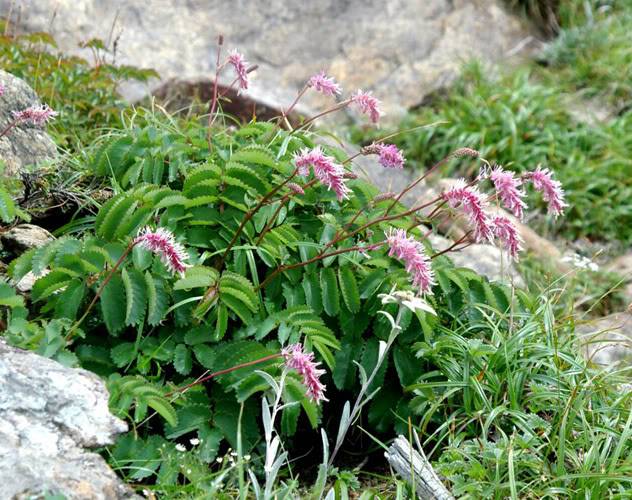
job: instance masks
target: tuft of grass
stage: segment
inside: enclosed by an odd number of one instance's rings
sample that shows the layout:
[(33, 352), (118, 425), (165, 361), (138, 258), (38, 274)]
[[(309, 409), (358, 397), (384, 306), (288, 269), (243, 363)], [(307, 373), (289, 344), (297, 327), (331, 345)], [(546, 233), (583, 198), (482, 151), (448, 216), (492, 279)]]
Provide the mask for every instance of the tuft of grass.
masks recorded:
[(435, 369), (408, 388), (418, 394), (411, 404), (418, 417), (417, 427), (425, 441), (424, 447), (439, 453), (437, 468), (449, 481), (455, 496), (473, 498), (623, 498), (632, 486), (632, 393), (621, 389), (621, 384), (629, 380), (629, 371), (603, 371), (590, 367), (578, 352), (571, 319), (556, 320), (553, 312), (554, 304), (545, 297), (533, 301), (531, 310), (506, 315), (487, 307), (481, 306), (481, 319), (437, 331), (431, 342), (418, 342), (417, 356), (431, 362)]

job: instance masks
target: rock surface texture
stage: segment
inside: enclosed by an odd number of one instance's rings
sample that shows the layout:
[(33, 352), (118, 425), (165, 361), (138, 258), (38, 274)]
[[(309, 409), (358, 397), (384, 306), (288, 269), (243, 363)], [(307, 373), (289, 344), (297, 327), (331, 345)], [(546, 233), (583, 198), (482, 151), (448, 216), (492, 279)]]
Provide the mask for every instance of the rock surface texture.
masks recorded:
[[(20, 20), (21, 28), (31, 31), (51, 30), (63, 50), (77, 52), (77, 42), (99, 37), (107, 42), (118, 37), (117, 62), (155, 68), (166, 81), (173, 77), (193, 81), (202, 77), (211, 78), (214, 72), (217, 35), (224, 34), (226, 49), (237, 48), (245, 54), (248, 61), (259, 66), (249, 93), (260, 102), (276, 108), (288, 105), (309, 76), (323, 69), (340, 81), (346, 91), (371, 90), (384, 102), (384, 110), (390, 118), (395, 118), (407, 109), (420, 103), (424, 96), (448, 84), (455, 78), (463, 61), (473, 57), (488, 61), (504, 61), (532, 38), (520, 20), (505, 10), (501, 0), (321, 0), (313, 2), (298, 0), (228, 0), (211, 2), (200, 0), (0, 0), (0, 12), (7, 12), (13, 4), (13, 17)], [(321, 108), (322, 102), (312, 94), (304, 100), (308, 109)], [(128, 88), (125, 93), (131, 98), (139, 97), (140, 88)]]
[[(4, 176), (17, 177), (29, 166), (36, 165), (41, 162), (53, 159), (56, 155), (56, 149), (55, 145), (45, 129), (45, 125), (23, 124), (13, 128), (6, 136), (0, 138), (0, 158), (5, 164)], [(0, 69), (0, 83), (5, 87), (5, 91), (0, 100), (0, 131), (4, 129), (13, 119), (12, 112), (23, 110), (31, 106), (41, 104), (35, 92), (22, 80)], [(2, 6), (0, 10), (6, 13), (6, 9)]]
[(38, 248), (53, 240), (53, 235), (45, 229), (32, 224), (20, 224), (3, 233), (0, 237), (4, 246), (8, 249), (18, 253), (34, 248)]
[(32, 353), (13, 348), (0, 339), (0, 498), (5, 499), (37, 497), (45, 492), (65, 495), (67, 499), (124, 499), (137, 497), (116, 476), (100, 456), (83, 449), (103, 446), (112, 443), (116, 435), (127, 430), (126, 424), (108, 413), (108, 393), (97, 376), (84, 370), (66, 368), (56, 362)]
[(632, 314), (625, 312), (621, 312), (590, 321), (577, 327), (577, 332), (581, 341), (586, 358), (599, 365), (609, 368), (615, 368), (623, 364), (627, 366), (632, 365)]

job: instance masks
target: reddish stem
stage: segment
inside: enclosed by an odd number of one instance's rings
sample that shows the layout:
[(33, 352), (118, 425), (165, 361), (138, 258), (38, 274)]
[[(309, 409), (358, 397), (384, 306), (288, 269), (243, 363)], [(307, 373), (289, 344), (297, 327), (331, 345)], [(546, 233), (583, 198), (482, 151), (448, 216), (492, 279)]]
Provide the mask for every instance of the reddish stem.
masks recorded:
[(283, 356), (281, 353), (276, 353), (259, 359), (239, 364), (229, 368), (217, 371), (202, 377), (186, 385), (165, 394), (166, 398), (176, 393), (180, 393), (185, 391), (196, 385), (198, 385), (215, 377), (235, 371), (239, 369), (258, 364)]
[(5, 136), (8, 132), (18, 124), (18, 120), (16, 119), (15, 119), (7, 125), (0, 133), (0, 138)]
[(84, 313), (76, 323), (72, 327), (66, 336), (66, 341), (69, 341), (76, 329), (80, 326), (96, 303), (104, 289), (111, 280), (114, 274), (129, 254), (135, 245), (135, 241), (132, 241), (128, 246), (114, 265), (98, 289), (95, 295)]

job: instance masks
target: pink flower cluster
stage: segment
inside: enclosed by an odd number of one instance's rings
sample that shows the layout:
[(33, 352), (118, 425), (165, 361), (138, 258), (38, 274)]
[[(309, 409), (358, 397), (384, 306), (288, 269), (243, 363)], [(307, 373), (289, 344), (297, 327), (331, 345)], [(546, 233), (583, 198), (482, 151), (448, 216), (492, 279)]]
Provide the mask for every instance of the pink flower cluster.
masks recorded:
[(183, 274), (190, 265), (185, 263), (188, 256), (183, 246), (176, 242), (173, 234), (168, 230), (164, 228), (159, 228), (154, 231), (147, 227), (139, 231), (138, 235), (134, 240), (133, 244), (141, 247), (155, 254), (160, 256), (161, 260), (166, 266), (172, 274)]
[(304, 384), (307, 390), (307, 394), (310, 399), (318, 404), (322, 401), (327, 401), (324, 395), (326, 387), (319, 380), (320, 376), (326, 371), (318, 368), (320, 363), (314, 362), (314, 353), (305, 353), (301, 344), (292, 344), (282, 350), (282, 354), (284, 358), (287, 367), (296, 370), (301, 377)]
[(568, 206), (564, 199), (564, 192), (560, 182), (552, 178), (552, 172), (547, 168), (543, 169), (538, 166), (535, 171), (524, 174), (523, 177), (531, 181), (536, 190), (542, 192), (543, 199), (548, 202), (548, 212), (556, 217), (556, 218), (563, 213), (564, 208)]
[(476, 187), (471, 187), (466, 184), (464, 180), (460, 180), (459, 183), (447, 191), (443, 193), (442, 197), (452, 208), (456, 208), (460, 206), (468, 217), (470, 223), (473, 227), (474, 233), (474, 240), (478, 242), (487, 241), (492, 241), (493, 235), (490, 219), (485, 210), (488, 205)]
[(5, 87), (1, 82), (0, 85), (0, 98), (5, 92)]
[(305, 194), (304, 190), (299, 184), (291, 182), (288, 182), (286, 186), (293, 192), (298, 195), (303, 195)]
[(321, 72), (314, 75), (308, 80), (307, 86), (312, 87), (316, 91), (321, 93), (327, 96), (333, 96), (341, 94), (342, 90), (341, 86), (335, 82), (333, 78), (326, 75), (325, 71), (321, 71)]
[(228, 63), (232, 65), (237, 75), (239, 82), (240, 90), (247, 90), (249, 85), (248, 72), (247, 64), (243, 55), (236, 50), (232, 50), (229, 54), (228, 59)]
[(401, 229), (391, 229), (386, 235), (386, 241), (390, 248), (388, 255), (396, 257), (404, 262), (406, 270), (410, 275), (414, 286), (418, 288), (420, 293), (431, 293), (431, 288), (434, 284), (434, 274), (431, 267), (430, 260), (425, 251), (423, 245), (411, 236), (407, 236), (405, 230)]
[(510, 256), (516, 261), (518, 258), (518, 254), (521, 249), (521, 239), (515, 226), (507, 217), (500, 215), (492, 216), (491, 223), (492, 233), (498, 238), (508, 251)]
[(523, 199), (525, 192), (520, 189), (522, 182), (521, 178), (516, 178), (513, 172), (507, 171), (498, 166), (491, 171), (490, 179), (493, 183), (500, 199), (504, 206), (509, 210), (519, 219), (523, 219), (523, 211), (527, 206)]
[(13, 111), (13, 117), (17, 123), (30, 123), (34, 125), (43, 125), (55, 117), (58, 113), (52, 110), (48, 105), (44, 104), (40, 106), (33, 106), (21, 111)]
[(334, 158), (325, 155), (319, 145), (311, 150), (306, 148), (302, 150), (294, 156), (294, 162), (299, 174), (303, 176), (309, 175), (310, 166), (313, 168), (314, 174), (319, 181), (329, 189), (335, 192), (339, 201), (348, 198), (350, 191), (345, 183), (344, 176), (344, 169), (341, 164), (336, 163)]
[(400, 169), (404, 168), (405, 158), (401, 150), (393, 144), (374, 143), (368, 146), (367, 146), (362, 149), (363, 154), (378, 154), (378, 160), (382, 166), (386, 168)]
[(351, 102), (357, 105), (362, 113), (367, 114), (373, 123), (377, 123), (382, 115), (382, 113), (379, 108), (381, 102), (369, 92), (366, 92), (359, 89), (351, 98)]

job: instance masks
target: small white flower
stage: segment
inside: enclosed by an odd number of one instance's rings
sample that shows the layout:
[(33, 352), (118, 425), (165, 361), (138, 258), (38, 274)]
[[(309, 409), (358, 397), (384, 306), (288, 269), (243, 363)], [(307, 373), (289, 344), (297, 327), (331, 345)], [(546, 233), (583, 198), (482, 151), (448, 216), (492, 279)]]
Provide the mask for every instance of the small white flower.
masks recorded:
[(192, 446), (196, 446), (200, 444), (200, 440), (196, 438), (192, 438), (191, 440), (190, 438), (190, 443)]
[(218, 457), (216, 460), (216, 462), (221, 464), (223, 461), (223, 457)]
[(191, 474), (192, 470), (191, 469), (187, 469), (186, 472), (187, 474)]
[(244, 456), (244, 460), (246, 461), (249, 461), (251, 458), (252, 457), (248, 454)]
[(175, 447), (177, 451), (181, 452), (185, 452), (186, 451), (186, 447), (183, 445), (179, 443), (175, 445)]

